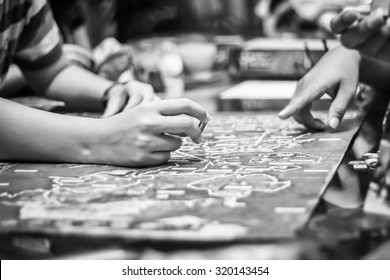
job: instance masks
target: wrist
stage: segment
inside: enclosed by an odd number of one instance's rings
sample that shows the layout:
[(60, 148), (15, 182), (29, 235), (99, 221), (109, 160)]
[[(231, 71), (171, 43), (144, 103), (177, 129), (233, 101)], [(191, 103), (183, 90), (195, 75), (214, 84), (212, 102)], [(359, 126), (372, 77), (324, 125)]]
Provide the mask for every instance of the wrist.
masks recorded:
[(88, 124), (88, 128), (83, 133), (82, 145), (80, 153), (81, 158), (81, 162), (85, 163), (104, 164), (115, 164), (115, 161), (113, 161), (113, 151), (115, 151), (116, 139), (118, 135), (116, 127), (113, 122), (112, 118), (101, 118), (99, 119), (90, 119)]
[(81, 126), (84, 129), (80, 129), (78, 133), (80, 146), (78, 148), (78, 157), (77, 161), (83, 163), (96, 164), (100, 164), (104, 163), (104, 158), (101, 157), (101, 153), (99, 153), (99, 150), (103, 149), (104, 138), (106, 134), (109, 134), (108, 128), (110, 127), (105, 124), (105, 119), (85, 118)]

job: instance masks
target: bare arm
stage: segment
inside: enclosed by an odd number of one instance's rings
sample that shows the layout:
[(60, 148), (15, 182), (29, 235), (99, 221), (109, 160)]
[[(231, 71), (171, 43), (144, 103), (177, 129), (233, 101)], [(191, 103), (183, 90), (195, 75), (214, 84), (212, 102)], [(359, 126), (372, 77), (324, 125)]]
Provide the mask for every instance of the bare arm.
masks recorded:
[[(70, 65), (66, 57), (63, 54), (60, 59), (51, 65), (43, 69), (31, 71), (24, 70), (23, 72), (27, 80), (37, 93), (42, 93), (48, 98), (65, 101), (69, 108), (77, 110), (103, 110), (104, 106), (102, 99), (105, 90), (111, 86), (113, 82), (100, 77), (93, 73), (74, 65)], [(128, 84), (114, 87), (110, 92), (106, 109), (105, 116), (109, 116), (117, 113), (124, 109), (128, 109), (142, 103), (160, 99), (155, 95), (151, 86), (137, 81), (130, 81)]]
[(79, 118), (50, 113), (20, 105), (4, 99), (0, 99), (0, 160), (54, 161), (69, 162), (86, 162), (85, 154), (82, 152), (89, 147), (91, 139), (97, 139), (98, 124), (96, 119)]
[(49, 98), (65, 101), (69, 107), (73, 109), (96, 110), (103, 109), (101, 100), (104, 90), (113, 83), (75, 65), (71, 65), (65, 56), (63, 54), (60, 59), (53, 64), (43, 69), (31, 71), (23, 70), (23, 72), (28, 82), (37, 93), (42, 93)]
[(160, 164), (168, 160), (171, 152), (179, 148), (182, 142), (180, 136), (184, 135), (189, 137), (196, 143), (201, 142), (201, 132), (198, 126), (199, 121), (208, 121), (209, 117), (205, 110), (199, 105), (187, 99), (148, 102), (111, 117), (100, 119), (96, 119), (68, 116), (50, 113), (34, 109), (0, 98), (0, 160), (8, 161), (73, 162), (84, 163), (107, 164), (136, 167)]

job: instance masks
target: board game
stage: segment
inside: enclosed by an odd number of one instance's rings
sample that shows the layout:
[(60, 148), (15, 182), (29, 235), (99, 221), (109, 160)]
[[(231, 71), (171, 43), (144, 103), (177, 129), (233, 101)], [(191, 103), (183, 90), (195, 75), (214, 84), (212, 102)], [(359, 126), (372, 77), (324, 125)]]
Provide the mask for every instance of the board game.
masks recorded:
[(273, 114), (223, 113), (214, 115), (203, 133), (204, 140), (199, 146), (185, 139), (181, 149), (173, 153), (170, 160), (164, 165), (141, 169), (98, 165), (23, 163), (0, 163), (0, 233), (9, 234), (73, 235), (80, 236), (122, 238), (127, 240), (192, 241), (196, 242), (281, 239), (294, 237), (297, 230), (304, 226), (340, 162), (358, 127), (347, 125), (355, 121), (351, 115), (338, 132), (311, 134), (293, 120), (281, 121)]

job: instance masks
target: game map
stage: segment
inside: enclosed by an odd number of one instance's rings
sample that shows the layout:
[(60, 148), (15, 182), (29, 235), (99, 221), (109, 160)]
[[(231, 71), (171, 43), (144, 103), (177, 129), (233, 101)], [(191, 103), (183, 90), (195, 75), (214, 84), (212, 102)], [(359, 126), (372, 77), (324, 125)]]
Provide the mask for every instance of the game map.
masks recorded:
[[(181, 149), (173, 153), (168, 163), (161, 166), (140, 169), (109, 166), (67, 164), (0, 163), (0, 233), (67, 235), (122, 238), (127, 240), (218, 241), (249, 240), (269, 240), (294, 237), (297, 230), (304, 226), (347, 149), (357, 128), (344, 126), (340, 132), (311, 134), (293, 120), (281, 121), (275, 115), (233, 113), (235, 114), (216, 114), (205, 129), (203, 143), (197, 146), (186, 139)], [(353, 122), (352, 117), (344, 123)]]

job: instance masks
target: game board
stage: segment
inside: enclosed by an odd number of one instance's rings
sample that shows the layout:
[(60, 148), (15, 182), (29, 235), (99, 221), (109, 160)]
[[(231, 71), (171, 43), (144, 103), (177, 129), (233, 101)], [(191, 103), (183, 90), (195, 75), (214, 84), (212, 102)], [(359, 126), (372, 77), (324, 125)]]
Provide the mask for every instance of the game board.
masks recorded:
[[(340, 132), (311, 134), (293, 120), (281, 121), (275, 115), (239, 113), (216, 114), (204, 131), (202, 144), (196, 145), (185, 139), (181, 149), (173, 153), (168, 163), (161, 166), (140, 169), (109, 166), (68, 164), (1, 163), (0, 168), (0, 233), (71, 235), (122, 238), (129, 240), (218, 241), (247, 240), (266, 240), (294, 237), (296, 230), (305, 224), (348, 147), (357, 127), (343, 126)], [(352, 115), (345, 123), (354, 121)]]

